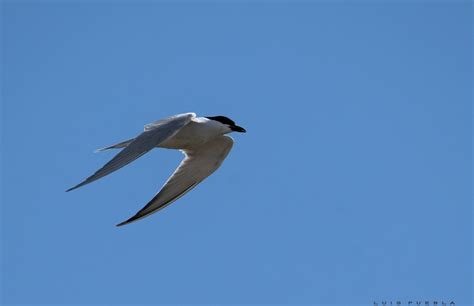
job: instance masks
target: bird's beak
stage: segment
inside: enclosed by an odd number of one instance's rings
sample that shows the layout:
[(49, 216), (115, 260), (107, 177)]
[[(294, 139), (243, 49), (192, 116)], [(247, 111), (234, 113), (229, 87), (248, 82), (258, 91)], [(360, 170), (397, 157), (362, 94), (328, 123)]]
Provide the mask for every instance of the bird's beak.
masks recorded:
[(246, 133), (246, 130), (243, 128), (239, 126), (233, 126), (232, 125), (231, 130), (237, 132)]

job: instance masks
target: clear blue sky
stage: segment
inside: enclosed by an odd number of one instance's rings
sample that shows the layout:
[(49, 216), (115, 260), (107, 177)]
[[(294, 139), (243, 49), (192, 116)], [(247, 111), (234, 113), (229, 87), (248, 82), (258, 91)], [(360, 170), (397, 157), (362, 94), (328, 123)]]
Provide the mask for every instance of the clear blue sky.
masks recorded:
[[(467, 304), (471, 298), (472, 253), (471, 162), (472, 8), (469, 2), (408, 1), (386, 4), (370, 2), (331, 3), (241, 2), (142, 2), (82, 1), (77, 3), (6, 1), (2, 13), (3, 40), (2, 155), (2, 297), (4, 304), (129, 303), (260, 303), (372, 305), (374, 300), (444, 299)], [(93, 154), (94, 149), (137, 135), (145, 124), (170, 115), (191, 111), (203, 116), (226, 115), (247, 129), (247, 134), (234, 135), (235, 147), (220, 169), (190, 193), (161, 212), (129, 226), (117, 228), (115, 224), (131, 216), (154, 195), (182, 158), (180, 152), (158, 149), (108, 177), (70, 193), (63, 192), (110, 160), (114, 153)]]

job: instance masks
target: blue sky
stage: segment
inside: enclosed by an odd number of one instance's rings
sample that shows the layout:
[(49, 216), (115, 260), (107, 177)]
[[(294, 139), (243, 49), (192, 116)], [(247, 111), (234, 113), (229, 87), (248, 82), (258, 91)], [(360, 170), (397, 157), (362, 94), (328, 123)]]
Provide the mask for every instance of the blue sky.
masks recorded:
[[(44, 2), (6, 1), (2, 7), (3, 96), (2, 101), (2, 299), (5, 304), (82, 304), (259, 303), (372, 305), (373, 301), (423, 299), (470, 303), (472, 286), (471, 130), (472, 74), (472, 6), (467, 2), (408, 1), (379, 4), (372, 2), (139, 2)], [(157, 149), (110, 176), (69, 194), (64, 192), (107, 162), (114, 153), (93, 154), (94, 149), (137, 135), (145, 123), (188, 110), (204, 116), (227, 115), (249, 131), (235, 136), (235, 146), (220, 170), (167, 209), (127, 227), (114, 227), (140, 209), (157, 191), (182, 158), (179, 152)]]

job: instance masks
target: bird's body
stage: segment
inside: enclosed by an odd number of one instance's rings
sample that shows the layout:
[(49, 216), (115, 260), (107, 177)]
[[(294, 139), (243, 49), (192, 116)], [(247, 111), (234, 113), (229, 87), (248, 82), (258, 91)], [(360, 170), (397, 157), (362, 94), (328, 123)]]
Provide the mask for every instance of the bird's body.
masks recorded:
[(226, 127), (218, 122), (202, 117), (201, 118), (197, 117), (190, 122), (186, 125), (175, 135), (157, 146), (158, 147), (172, 149), (184, 149), (195, 148), (200, 146), (204, 144), (218, 136), (225, 134), (227, 132)]
[(67, 190), (67, 192), (85, 185), (103, 177), (119, 169), (156, 147), (181, 150), (185, 155), (184, 159), (162, 188), (148, 204), (134, 216), (128, 220), (119, 224), (119, 226), (135, 221), (159, 210), (169, 205), (194, 187), (220, 167), (233, 145), (233, 139), (225, 135), (233, 131), (245, 132), (245, 130), (226, 117), (221, 116), (211, 117), (198, 117), (193, 113), (186, 113), (177, 115), (145, 125), (143, 133), (134, 138), (97, 150), (100, 151), (123, 148), (123, 150), (94, 174), (79, 184)]

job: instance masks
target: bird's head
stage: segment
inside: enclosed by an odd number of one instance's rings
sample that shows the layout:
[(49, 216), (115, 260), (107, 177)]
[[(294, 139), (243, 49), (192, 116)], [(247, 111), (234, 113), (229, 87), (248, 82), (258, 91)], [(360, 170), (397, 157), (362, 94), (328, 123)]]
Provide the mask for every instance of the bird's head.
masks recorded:
[(214, 116), (210, 117), (206, 117), (207, 119), (216, 121), (220, 123), (225, 126), (228, 130), (227, 133), (229, 133), (233, 131), (243, 133), (247, 132), (246, 131), (245, 129), (235, 124), (235, 122), (227, 117), (223, 116)]

